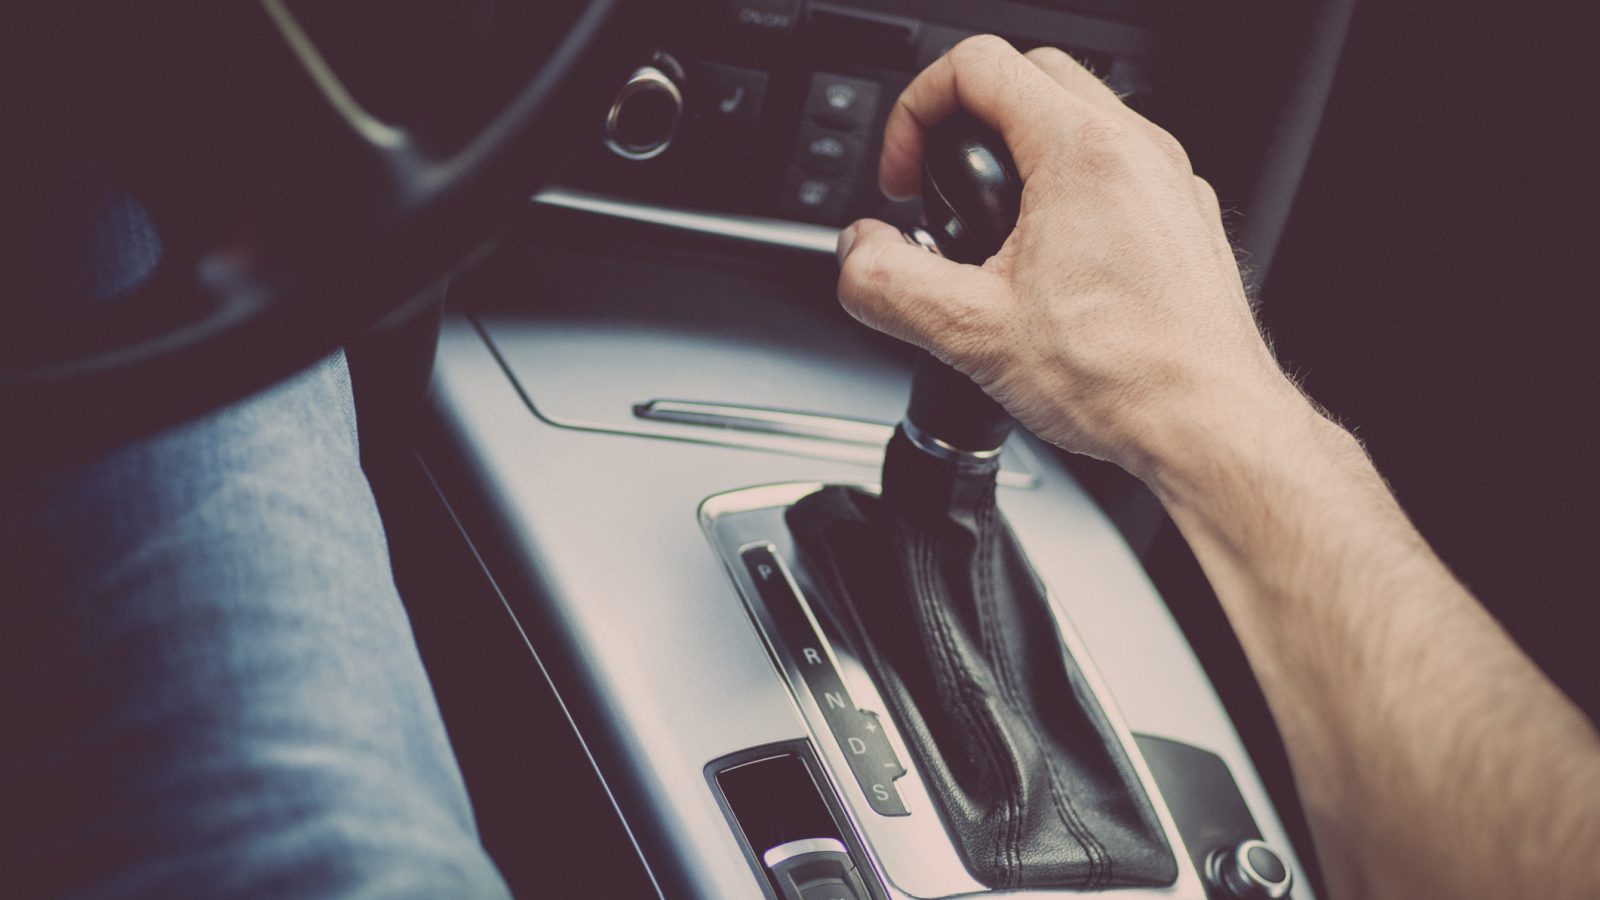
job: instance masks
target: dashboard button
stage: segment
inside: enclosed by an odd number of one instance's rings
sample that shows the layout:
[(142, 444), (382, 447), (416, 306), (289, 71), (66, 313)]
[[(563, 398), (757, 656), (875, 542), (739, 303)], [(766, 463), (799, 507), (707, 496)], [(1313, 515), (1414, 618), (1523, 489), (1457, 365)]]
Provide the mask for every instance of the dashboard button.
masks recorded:
[(795, 154), (797, 164), (808, 173), (823, 175), (848, 175), (853, 177), (858, 173), (862, 152), (861, 142), (851, 136), (806, 123), (799, 130)]
[(827, 73), (815, 73), (812, 78), (804, 109), (806, 118), (823, 126), (840, 130), (867, 132), (874, 128), (880, 85), (872, 81)]
[(779, 204), (782, 213), (802, 220), (827, 224), (840, 224), (852, 187), (849, 183), (839, 178), (812, 174), (792, 167), (785, 177)]
[(768, 83), (768, 74), (763, 71), (705, 62), (692, 66), (690, 93), (695, 103), (695, 112), (709, 122), (723, 122), (742, 129), (755, 130), (759, 125)]
[(1287, 869), (1281, 857), (1269, 847), (1263, 846), (1257, 846), (1249, 849), (1246, 855), (1249, 864), (1262, 879), (1269, 882), (1278, 882), (1288, 880)]

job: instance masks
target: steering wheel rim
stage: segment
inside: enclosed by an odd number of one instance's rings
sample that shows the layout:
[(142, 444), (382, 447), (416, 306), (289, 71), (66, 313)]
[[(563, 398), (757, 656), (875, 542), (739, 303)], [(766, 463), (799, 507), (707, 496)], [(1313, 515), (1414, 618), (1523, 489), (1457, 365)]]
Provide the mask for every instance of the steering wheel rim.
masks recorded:
[[(575, 82), (601, 84), (602, 42), (621, 37), (610, 26), (623, 0), (587, 0), (535, 72), (489, 123), (449, 153), (433, 153), (406, 127), (377, 119), (355, 101), (283, 0), (261, 0), (243, 5), (167, 2), (150, 40), (116, 42), (124, 52), (178, 51), (173, 59), (157, 61), (151, 87), (138, 89), (134, 111), (115, 109), (136, 92), (125, 88), (104, 103), (114, 130), (155, 109), (154, 122), (139, 122), (118, 170), (150, 210), (163, 239), (163, 256), (152, 276), (104, 309), (39, 321), (28, 335), (0, 341), (0, 413), (7, 421), (9, 456), (60, 458), (67, 450), (92, 452), (192, 417), (275, 382), (336, 349), (448, 269), (525, 201), (560, 147), (540, 134), (540, 126), (584, 102), (580, 92), (557, 90)], [(193, 87), (194, 108), (180, 108), (191, 97), (168, 97), (168, 105), (147, 102), (152, 91)], [(199, 33), (218, 45), (192, 51), (171, 46)], [(165, 310), (167, 321), (133, 321), (148, 309)], [(175, 148), (172, 132), (202, 135)], [(217, 84), (194, 85), (196, 75), (216, 75)], [(256, 121), (261, 115), (287, 116), (287, 123)]]

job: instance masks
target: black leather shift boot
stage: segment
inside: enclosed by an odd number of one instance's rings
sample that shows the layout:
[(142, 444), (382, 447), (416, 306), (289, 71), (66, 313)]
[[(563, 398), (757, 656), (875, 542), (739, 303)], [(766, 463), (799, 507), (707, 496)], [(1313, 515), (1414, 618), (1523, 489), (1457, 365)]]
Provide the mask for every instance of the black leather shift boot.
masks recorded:
[(1077, 666), (1065, 653), (1043, 590), (994, 504), (995, 474), (962, 472), (915, 449), (898, 431), (888, 450), (882, 499), (845, 488), (829, 488), (807, 497), (789, 511), (787, 520), (826, 603), (847, 623), (854, 621), (880, 685), (973, 874), (991, 888), (1147, 886), (1171, 884), (1177, 865), (1146, 794)]

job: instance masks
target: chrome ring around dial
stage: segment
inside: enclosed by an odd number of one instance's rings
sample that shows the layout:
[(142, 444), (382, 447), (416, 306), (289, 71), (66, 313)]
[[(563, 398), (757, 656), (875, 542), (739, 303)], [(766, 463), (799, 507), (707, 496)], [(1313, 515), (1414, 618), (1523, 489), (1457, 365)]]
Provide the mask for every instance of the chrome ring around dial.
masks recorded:
[[(614, 154), (629, 160), (647, 160), (660, 155), (670, 146), (684, 108), (682, 91), (674, 79), (655, 65), (645, 65), (634, 71), (618, 92), (608, 111), (605, 122), (605, 144)], [(660, 117), (659, 123), (645, 123), (664, 125), (659, 131), (642, 137), (630, 135), (626, 108), (631, 102), (636, 108), (640, 102), (663, 103), (662, 109), (653, 111)]]

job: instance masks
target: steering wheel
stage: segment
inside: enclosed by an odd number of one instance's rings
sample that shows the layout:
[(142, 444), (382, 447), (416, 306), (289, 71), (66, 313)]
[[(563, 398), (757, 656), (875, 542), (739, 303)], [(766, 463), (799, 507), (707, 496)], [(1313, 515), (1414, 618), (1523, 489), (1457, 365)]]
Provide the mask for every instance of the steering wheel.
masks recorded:
[(433, 148), (406, 122), (383, 120), (362, 106), (285, 0), (163, 0), (149, 3), (55, 4), (72, 10), (37, 12), (21, 46), (26, 110), (6, 127), (16, 135), (49, 120), (53, 140), (92, 141), (114, 176), (144, 204), (162, 239), (162, 257), (150, 278), (113, 302), (0, 322), (0, 454), (42, 455), (110, 445), (177, 422), (259, 389), (323, 357), (389, 312), (477, 245), (524, 202), (562, 145), (544, 129), (584, 103), (584, 87), (605, 83), (606, 45), (621, 40), (617, 0), (552, 2), (536, 65), (488, 121), (444, 152)]

